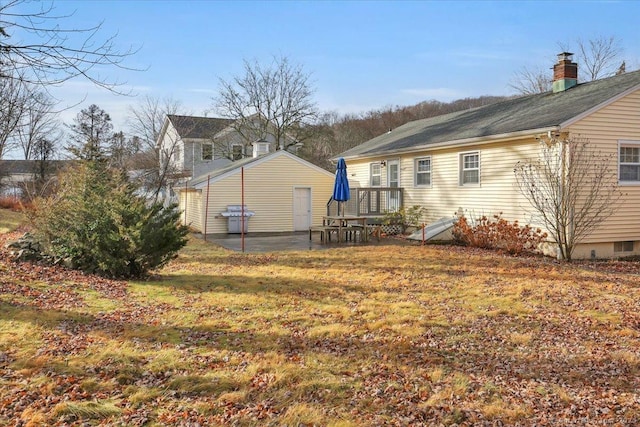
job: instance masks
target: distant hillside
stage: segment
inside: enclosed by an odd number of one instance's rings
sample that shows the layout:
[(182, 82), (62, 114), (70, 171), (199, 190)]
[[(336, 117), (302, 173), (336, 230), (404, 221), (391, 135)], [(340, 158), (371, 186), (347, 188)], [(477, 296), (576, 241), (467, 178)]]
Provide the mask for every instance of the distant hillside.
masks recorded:
[(433, 100), (424, 102), (411, 106), (402, 106), (388, 107), (359, 114), (352, 114), (340, 115), (335, 112), (324, 113), (320, 119), (318, 124), (311, 129), (311, 136), (305, 143), (300, 153), (302, 157), (330, 171), (334, 168), (329, 159), (349, 149), (381, 134), (411, 121), (478, 107), (509, 99), (509, 97), (493, 96), (482, 96), (475, 98), (464, 98), (447, 103)]

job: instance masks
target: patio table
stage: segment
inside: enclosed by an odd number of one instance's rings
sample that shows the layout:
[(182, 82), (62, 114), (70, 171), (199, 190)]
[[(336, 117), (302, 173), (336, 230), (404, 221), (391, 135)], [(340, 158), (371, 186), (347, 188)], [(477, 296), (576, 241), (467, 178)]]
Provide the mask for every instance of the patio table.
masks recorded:
[(353, 235), (354, 241), (359, 234), (361, 242), (367, 242), (368, 238), (367, 217), (347, 215), (334, 215), (332, 216), (323, 216), (323, 226), (328, 227), (337, 227), (338, 237), (338, 242), (342, 242), (343, 235), (347, 241), (348, 240), (347, 235)]

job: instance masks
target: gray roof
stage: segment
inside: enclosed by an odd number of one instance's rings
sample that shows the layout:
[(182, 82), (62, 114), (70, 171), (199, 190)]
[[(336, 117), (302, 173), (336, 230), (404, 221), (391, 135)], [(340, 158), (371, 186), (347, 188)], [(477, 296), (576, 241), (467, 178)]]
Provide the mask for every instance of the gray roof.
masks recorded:
[(473, 138), (479, 138), (524, 131), (556, 127), (580, 115), (628, 90), (640, 85), (640, 71), (636, 71), (577, 85), (563, 92), (548, 92), (515, 98), (501, 102), (477, 108), (410, 122), (382, 135), (374, 138), (339, 155), (348, 158), (377, 155), (437, 144), (463, 140)]
[(219, 176), (231, 171), (250, 164), (262, 158), (267, 155), (263, 155), (256, 157), (247, 157), (230, 163), (225, 166), (216, 169), (207, 174), (203, 174), (188, 181), (188, 186), (192, 187), (205, 181), (209, 178), (212, 179)]
[(169, 115), (167, 116), (182, 138), (209, 138), (228, 126), (234, 121), (230, 119), (207, 117), (187, 116), (175, 115)]

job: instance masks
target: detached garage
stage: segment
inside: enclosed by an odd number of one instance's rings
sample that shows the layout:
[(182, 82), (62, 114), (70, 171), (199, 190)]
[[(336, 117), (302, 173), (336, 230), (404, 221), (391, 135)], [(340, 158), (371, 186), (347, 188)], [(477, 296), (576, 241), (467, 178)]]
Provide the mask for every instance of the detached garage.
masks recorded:
[(230, 229), (229, 212), (241, 205), (244, 198), (245, 211), (253, 216), (246, 217), (248, 233), (306, 231), (313, 224), (319, 224), (326, 213), (326, 205), (332, 195), (334, 179), (333, 174), (286, 151), (281, 150), (273, 153), (237, 161), (223, 168), (190, 180), (184, 188), (178, 189), (180, 205), (185, 223), (198, 232), (210, 234), (217, 233), (228, 233)]

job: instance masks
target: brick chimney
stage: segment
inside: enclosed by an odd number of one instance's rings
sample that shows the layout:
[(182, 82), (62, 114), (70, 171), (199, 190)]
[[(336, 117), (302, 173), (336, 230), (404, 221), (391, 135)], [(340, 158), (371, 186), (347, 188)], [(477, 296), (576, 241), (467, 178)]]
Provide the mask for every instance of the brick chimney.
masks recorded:
[(554, 65), (553, 91), (555, 93), (564, 91), (578, 84), (577, 78), (578, 74), (577, 64), (572, 61), (573, 53), (563, 52), (558, 55), (558, 62)]

